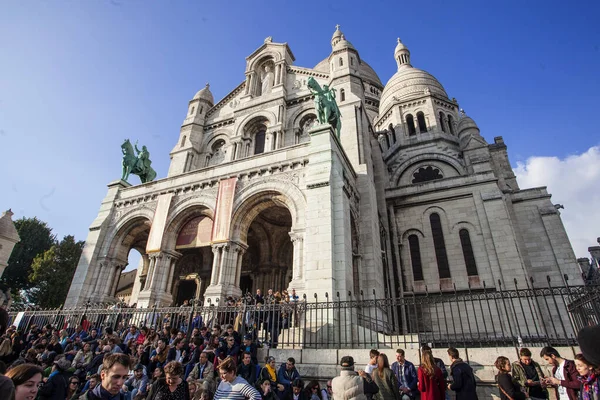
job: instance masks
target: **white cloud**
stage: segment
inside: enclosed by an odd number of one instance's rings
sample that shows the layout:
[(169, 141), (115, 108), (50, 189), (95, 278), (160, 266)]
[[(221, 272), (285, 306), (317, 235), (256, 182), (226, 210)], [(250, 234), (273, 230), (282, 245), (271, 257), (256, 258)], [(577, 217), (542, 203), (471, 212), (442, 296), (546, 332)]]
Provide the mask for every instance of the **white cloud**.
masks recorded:
[(552, 203), (564, 205), (565, 209), (560, 210), (563, 221), (577, 257), (589, 257), (587, 247), (597, 245), (596, 238), (600, 236), (600, 146), (594, 146), (581, 154), (568, 156), (562, 160), (557, 157), (530, 157), (525, 163), (519, 162), (514, 170), (521, 189), (547, 185), (548, 192), (552, 195)]

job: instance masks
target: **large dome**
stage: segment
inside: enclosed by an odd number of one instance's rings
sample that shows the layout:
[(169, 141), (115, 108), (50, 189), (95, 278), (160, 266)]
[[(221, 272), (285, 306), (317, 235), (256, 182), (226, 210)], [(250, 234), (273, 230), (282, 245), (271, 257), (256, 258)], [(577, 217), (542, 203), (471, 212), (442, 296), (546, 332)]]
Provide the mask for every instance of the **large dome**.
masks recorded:
[(417, 95), (421, 95), (428, 91), (433, 94), (435, 94), (448, 98), (447, 94), (442, 86), (435, 77), (425, 71), (413, 67), (406, 64), (399, 67), (398, 72), (392, 76), (385, 86), (381, 96), (379, 110), (379, 114), (382, 115), (396, 100), (401, 101), (405, 100)]
[[(359, 70), (362, 78), (369, 82), (379, 84), (377, 85), (383, 86), (382, 82), (376, 73), (373, 69), (369, 64), (362, 60), (361, 59)], [(325, 58), (325, 59), (318, 63), (313, 69), (317, 71), (322, 72), (329, 74), (330, 72), (329, 62), (329, 58)]]

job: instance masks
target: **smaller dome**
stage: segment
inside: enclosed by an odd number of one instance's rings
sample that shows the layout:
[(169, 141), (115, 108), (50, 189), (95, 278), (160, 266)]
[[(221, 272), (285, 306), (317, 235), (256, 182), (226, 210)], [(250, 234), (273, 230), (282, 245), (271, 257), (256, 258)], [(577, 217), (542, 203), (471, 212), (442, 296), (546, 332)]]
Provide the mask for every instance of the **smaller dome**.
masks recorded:
[(403, 50), (408, 50), (407, 48), (402, 42), (400, 38), (397, 38), (397, 45), (395, 49), (395, 53), (397, 53)]
[(210, 90), (210, 86), (208, 82), (205, 87), (197, 92), (195, 96), (194, 95), (193, 100), (197, 100), (202, 99), (207, 101), (211, 104), (214, 104), (214, 98)]
[(462, 131), (473, 128), (477, 130), (478, 132), (480, 131), (477, 125), (473, 119), (466, 115), (466, 113), (461, 109), (460, 113), (460, 117), (457, 128), (459, 135)]
[(340, 29), (340, 25), (338, 23), (336, 26), (336, 29), (332, 37), (332, 42), (333, 44), (334, 40), (340, 39), (342, 36), (343, 35)]
[(348, 41), (346, 39), (344, 35), (342, 33), (341, 38), (334, 46), (333, 44), (333, 51), (344, 49), (346, 48), (355, 49), (353, 45)]

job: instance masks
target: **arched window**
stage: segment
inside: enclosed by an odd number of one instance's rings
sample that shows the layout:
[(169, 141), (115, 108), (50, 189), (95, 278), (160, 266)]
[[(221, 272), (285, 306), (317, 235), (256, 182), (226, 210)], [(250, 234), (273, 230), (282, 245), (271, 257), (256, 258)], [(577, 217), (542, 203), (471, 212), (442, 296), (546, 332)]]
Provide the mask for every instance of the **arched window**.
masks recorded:
[(345, 100), (345, 91), (346, 90), (342, 89), (340, 91), (340, 102), (346, 101)]
[(440, 217), (438, 213), (432, 213), (430, 216), (430, 221), (435, 251), (439, 274), (440, 279), (446, 278), (450, 278), (450, 271), (445, 243)]
[(418, 236), (413, 234), (408, 237), (409, 247), (410, 254), (414, 281), (421, 281), (424, 279), (423, 276), (422, 263), (421, 258), (419, 241)]
[(343, 65), (343, 60), (340, 56), (339, 61), (339, 66), (343, 66), (344, 64)]
[(444, 115), (441, 111), (439, 114), (439, 121), (440, 127), (442, 131), (442, 132), (446, 132), (444, 121)]
[(413, 115), (409, 114), (406, 117), (406, 122), (409, 136), (413, 136), (416, 135), (416, 131), (414, 121)]
[(392, 142), (395, 143), (396, 143), (397, 139), (396, 137), (395, 130), (392, 123), (391, 122), (388, 126), (388, 130), (391, 132), (392, 138)]
[(254, 141), (254, 154), (260, 154), (264, 153), (265, 145), (265, 141), (266, 131), (262, 130), (257, 133), (256, 133)]
[(190, 115), (192, 115), (194, 113), (195, 109), (195, 108), (193, 105), (190, 110)]
[(447, 116), (448, 120), (448, 125), (449, 133), (453, 135), (455, 135), (454, 130), (453, 121), (453, 117), (450, 115)]
[(184, 147), (186, 143), (186, 138), (188, 138), (184, 135), (182, 138), (181, 144), (180, 147)]
[(417, 119), (420, 133), (424, 133), (427, 132), (427, 128), (425, 120), (424, 113), (422, 112), (418, 112), (417, 115)]
[(460, 240), (468, 276), (474, 276), (478, 275), (476, 263), (471, 243), (469, 231), (466, 229), (460, 229), (459, 234)]

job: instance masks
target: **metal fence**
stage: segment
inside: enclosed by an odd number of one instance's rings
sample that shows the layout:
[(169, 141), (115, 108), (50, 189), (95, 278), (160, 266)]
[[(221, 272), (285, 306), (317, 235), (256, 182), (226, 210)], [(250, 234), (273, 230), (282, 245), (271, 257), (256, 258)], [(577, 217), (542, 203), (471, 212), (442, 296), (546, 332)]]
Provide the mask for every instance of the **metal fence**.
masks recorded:
[(41, 310), (10, 310), (11, 322), (26, 332), (34, 324), (39, 326), (50, 324), (55, 327), (71, 331), (81, 324), (85, 330), (111, 328), (121, 330), (132, 324), (160, 329), (167, 326), (190, 333), (193, 327), (203, 324), (208, 326), (232, 324), (239, 333), (251, 335), (265, 346), (283, 348), (388, 348), (418, 346), (427, 343), (434, 347), (471, 347), (567, 345), (576, 344), (575, 337), (580, 328), (600, 323), (600, 285), (551, 287), (549, 279), (547, 287), (533, 289), (533, 282), (528, 282), (526, 288), (519, 288), (516, 281), (513, 289), (504, 288), (500, 285), (493, 289), (484, 288), (459, 292), (413, 295), (400, 298), (378, 298), (375, 292), (356, 295), (348, 293), (343, 300), (339, 293), (319, 298), (315, 294), (312, 298), (304, 297), (297, 303), (262, 304), (240, 303), (230, 306), (192, 301), (191, 306), (137, 309), (114, 305), (108, 307), (89, 303), (82, 307), (71, 309)]

